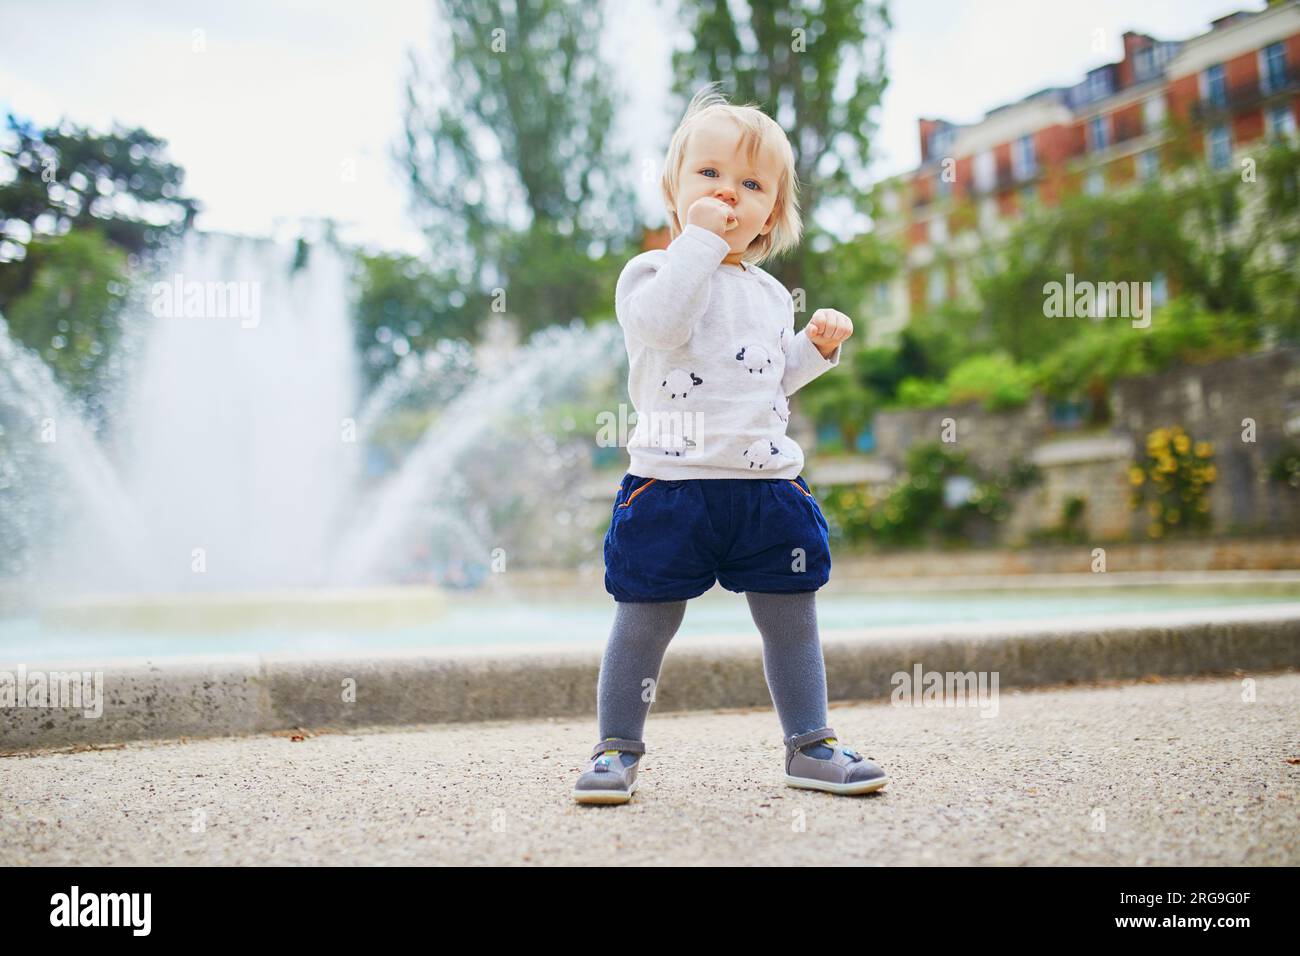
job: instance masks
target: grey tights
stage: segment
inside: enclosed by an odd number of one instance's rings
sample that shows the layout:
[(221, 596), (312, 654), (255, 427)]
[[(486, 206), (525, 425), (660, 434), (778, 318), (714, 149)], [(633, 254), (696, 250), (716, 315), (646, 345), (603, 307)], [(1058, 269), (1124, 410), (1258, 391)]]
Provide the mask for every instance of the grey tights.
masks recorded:
[[(770, 693), (786, 737), (827, 726), (827, 688), (816, 614), (815, 591), (778, 593), (744, 592), (753, 619), (762, 636), (764, 671)], [(684, 618), (686, 600), (665, 602), (616, 602), (616, 617), (603, 656), (598, 683), (598, 718), (601, 739), (612, 737), (641, 740), (665, 651)]]

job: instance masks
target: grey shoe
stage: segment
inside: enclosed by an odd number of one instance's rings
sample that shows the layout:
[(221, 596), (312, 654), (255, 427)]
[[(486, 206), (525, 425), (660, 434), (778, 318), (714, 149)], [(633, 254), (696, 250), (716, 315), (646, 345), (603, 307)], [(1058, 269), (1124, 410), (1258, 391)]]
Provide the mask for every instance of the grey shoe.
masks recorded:
[[(793, 787), (822, 790), (836, 794), (857, 794), (875, 791), (887, 785), (888, 777), (881, 767), (839, 743), (832, 728), (823, 727), (785, 739), (786, 753), (785, 783)], [(801, 748), (820, 742), (833, 751), (831, 757), (819, 759), (804, 752)]]
[[(628, 802), (638, 786), (639, 756), (645, 753), (645, 742), (619, 738), (608, 738), (595, 745), (591, 755), (592, 765), (576, 782), (573, 792), (574, 799), (579, 803), (616, 804)], [(609, 751), (625, 752), (638, 755), (638, 760), (628, 766), (624, 766), (619, 753), (606, 753)]]

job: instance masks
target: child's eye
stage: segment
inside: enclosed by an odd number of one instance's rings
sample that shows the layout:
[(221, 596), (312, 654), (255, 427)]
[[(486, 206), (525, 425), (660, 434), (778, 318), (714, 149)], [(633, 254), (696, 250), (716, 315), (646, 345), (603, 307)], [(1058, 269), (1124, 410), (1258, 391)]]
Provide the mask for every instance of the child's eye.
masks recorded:
[[(752, 191), (761, 191), (761, 185), (756, 181), (748, 178), (744, 183), (753, 183), (754, 185)], [(708, 167), (699, 171), (704, 175), (715, 174), (716, 172), (713, 168)], [(712, 175), (710, 178), (714, 178)]]

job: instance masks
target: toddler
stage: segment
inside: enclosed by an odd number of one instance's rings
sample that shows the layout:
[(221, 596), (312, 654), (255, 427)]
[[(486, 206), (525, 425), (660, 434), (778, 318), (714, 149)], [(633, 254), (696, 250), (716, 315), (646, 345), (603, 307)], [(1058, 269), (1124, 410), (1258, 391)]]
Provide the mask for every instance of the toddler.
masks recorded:
[(626, 803), (637, 788), (643, 729), (665, 652), (683, 619), (686, 603), (719, 582), (728, 590), (744, 594), (762, 639), (765, 677), (785, 735), (785, 783), (845, 795), (877, 790), (888, 782), (883, 769), (839, 743), (827, 717), (826, 683), (814, 594), (830, 577), (828, 524), (801, 474), (804, 452), (786, 433), (790, 394), (839, 363), (842, 342), (852, 334), (852, 320), (835, 310), (819, 309), (796, 335), (792, 294), (756, 263), (796, 247), (801, 232), (792, 149), (781, 127), (754, 106), (734, 106), (708, 87), (696, 94), (670, 142), (662, 183), (672, 240), (667, 248), (638, 254), (624, 266), (615, 288), (616, 311), (629, 356), (629, 393), (638, 417), (628, 443), (630, 466), (618, 489), (604, 543), (605, 586), (616, 602), (615, 620), (602, 660), (597, 692), (600, 739), (573, 793), (581, 803)]

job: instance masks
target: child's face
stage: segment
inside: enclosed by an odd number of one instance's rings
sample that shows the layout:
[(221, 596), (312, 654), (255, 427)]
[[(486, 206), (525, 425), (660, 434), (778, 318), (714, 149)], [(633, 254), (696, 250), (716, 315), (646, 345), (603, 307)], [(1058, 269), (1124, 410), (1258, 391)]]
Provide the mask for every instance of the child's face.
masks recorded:
[(751, 164), (741, 149), (741, 129), (736, 122), (724, 116), (713, 116), (701, 121), (691, 134), (682, 161), (676, 198), (678, 222), (685, 226), (690, 206), (701, 197), (712, 196), (730, 205), (739, 224), (723, 234), (732, 251), (724, 260), (736, 262), (756, 236), (768, 234), (775, 222), (773, 213), (777, 195), (778, 181), (783, 165), (780, 156), (765, 142)]

